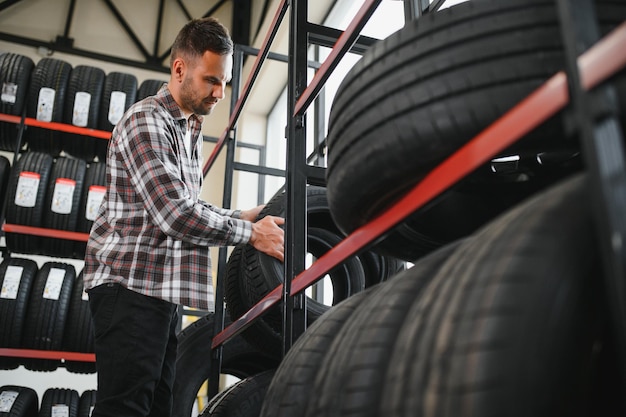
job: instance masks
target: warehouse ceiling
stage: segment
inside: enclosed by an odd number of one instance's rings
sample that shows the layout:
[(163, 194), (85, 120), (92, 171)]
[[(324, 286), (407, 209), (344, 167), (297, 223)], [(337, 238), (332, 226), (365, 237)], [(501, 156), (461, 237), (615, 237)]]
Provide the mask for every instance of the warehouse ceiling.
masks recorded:
[(134, 67), (168, 73), (169, 46), (178, 30), (185, 22), (197, 17), (214, 16), (228, 27), (236, 44), (251, 45), (261, 30), (263, 21), (274, 12), (270, 0), (213, 0), (209, 1), (187, 0), (135, 0), (131, 2), (119, 0), (5, 0), (0, 2), (0, 40), (38, 48), (44, 51), (57, 51)]

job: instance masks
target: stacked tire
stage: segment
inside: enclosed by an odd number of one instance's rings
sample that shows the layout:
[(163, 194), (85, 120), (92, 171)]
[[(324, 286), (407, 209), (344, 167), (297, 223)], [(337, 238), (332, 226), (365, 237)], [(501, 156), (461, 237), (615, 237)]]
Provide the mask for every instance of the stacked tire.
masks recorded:
[[(284, 265), (276, 259), (260, 252), (250, 245), (238, 245), (233, 250), (227, 262), (225, 299), (227, 309), (231, 317), (239, 317), (247, 311), (273, 289), (284, 282)], [(307, 320), (310, 325), (332, 305), (383, 281), (406, 267), (405, 263), (394, 258), (366, 251), (350, 258), (327, 274), (327, 284), (332, 284), (332, 295), (327, 302), (319, 297), (308, 296), (307, 301)], [(343, 236), (334, 223), (329, 211), (325, 187), (307, 186), (307, 249), (313, 260), (319, 258), (342, 240)], [(248, 329), (243, 332), (243, 337), (262, 351), (279, 359), (282, 354), (282, 315), (280, 305), (269, 311)], [(287, 198), (285, 192), (279, 192), (268, 202), (260, 213), (259, 218), (269, 215), (285, 217)]]
[[(79, 65), (75, 67), (63, 60), (54, 58), (44, 58), (35, 63), (27, 56), (11, 53), (1, 53), (0, 58), (0, 84), (4, 87), (0, 102), (0, 113), (17, 116), (24, 116), (43, 122), (52, 122), (110, 132), (128, 108), (138, 100), (139, 94), (143, 97), (154, 94), (165, 82), (157, 80), (145, 80), (139, 88), (137, 78), (132, 74), (117, 72), (106, 74), (101, 68), (85, 65)], [(88, 135), (67, 132), (43, 126), (26, 126), (22, 132), (18, 123), (0, 122), (0, 149), (20, 153), (25, 147), (31, 151), (47, 153), (55, 157), (63, 154), (88, 161), (104, 160), (108, 141)]]
[[(503, 2), (478, 0), (467, 2), (409, 22), (404, 28), (373, 46), (344, 78), (336, 94), (330, 113), (328, 133), (328, 168), (326, 172), (330, 211), (340, 230), (348, 234), (372, 219), (425, 177), (431, 170), (565, 66), (565, 60), (556, 5), (554, 1), (520, 0)], [(450, 189), (395, 228), (377, 248), (381, 252), (412, 261), (446, 243), (468, 235), (506, 209), (563, 178), (583, 169), (579, 143), (569, 133), (568, 115), (562, 112), (528, 134), (513, 146), (493, 156), (493, 160)], [(626, 16), (626, 6), (622, 1), (596, 0), (596, 6), (601, 31), (604, 35), (621, 23)], [(619, 96), (626, 94), (626, 78), (623, 72), (614, 79)], [(619, 118), (626, 121), (626, 111), (622, 105)]]
[[(85, 353), (94, 353), (94, 332), (87, 298), (84, 292), (82, 272), (77, 276), (73, 265), (51, 261), (44, 263), (39, 269), (34, 260), (11, 257), (0, 263), (0, 348), (28, 349)], [(59, 360), (9, 357), (0, 357), (0, 369), (14, 369), (21, 365), (30, 370), (46, 372), (53, 371), (63, 365), (70, 373), (95, 373), (95, 362), (88, 362), (67, 360), (63, 363)]]
[[(498, 156), (395, 229), (376, 249), (412, 261), (413, 266), (364, 293), (362, 300), (348, 299), (330, 309), (308, 328), (281, 362), (265, 395), (261, 416), (359, 417), (529, 415), (572, 416), (623, 415), (625, 411), (619, 349), (606, 305), (605, 273), (588, 193), (589, 181), (579, 158), (580, 149), (565, 127), (567, 116), (560, 113)], [(347, 234), (362, 226), (423, 179), (437, 165), (565, 65), (556, 2), (545, 0), (473, 0), (410, 22), (402, 30), (373, 46), (342, 82), (330, 113), (327, 181), (330, 211), (340, 229)], [(600, 0), (595, 2), (602, 34), (626, 20), (626, 3)], [(612, 79), (619, 98), (626, 97), (624, 71)], [(501, 170), (504, 156), (519, 162), (511, 169)], [(543, 157), (556, 162), (551, 166), (541, 166)], [(623, 125), (625, 113), (621, 108), (619, 117)], [(490, 189), (506, 192), (494, 196)]]
[[(10, 53), (2, 53), (0, 56), (0, 86), (2, 86), (2, 93), (0, 96), (0, 113), (16, 116), (22, 116), (26, 108), (27, 94), (34, 65), (33, 61), (29, 58), (20, 54)], [(4, 122), (0, 122), (0, 149), (5, 151), (18, 152), (18, 144), (20, 141), (18, 124)]]
[[(54, 158), (50, 154), (39, 152), (27, 152), (22, 154), (12, 168), (8, 181), (6, 203), (6, 223), (62, 231), (88, 233), (104, 193), (103, 187), (105, 182), (104, 163), (92, 162), (88, 164), (85, 160), (61, 156)], [(11, 253), (34, 254), (58, 257), (83, 259), (84, 255), (84, 242), (54, 237), (44, 237), (12, 232), (5, 233), (7, 247)]]

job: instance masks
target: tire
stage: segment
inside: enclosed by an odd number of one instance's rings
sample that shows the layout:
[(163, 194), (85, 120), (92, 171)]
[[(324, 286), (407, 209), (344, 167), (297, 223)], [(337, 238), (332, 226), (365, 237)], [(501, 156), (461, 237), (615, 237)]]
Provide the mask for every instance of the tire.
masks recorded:
[(136, 101), (140, 101), (149, 96), (155, 95), (163, 85), (168, 82), (160, 80), (152, 79), (146, 79), (141, 83), (137, 92)]
[[(2, 89), (2, 93), (0, 97), (0, 113), (12, 115), (22, 116), (25, 108), (26, 97), (31, 75), (34, 67), (34, 62), (28, 57), (23, 55), (7, 52), (0, 55), (0, 85)], [(18, 152), (18, 141), (19, 125), (14, 123), (0, 122), (0, 150)]]
[[(368, 222), (417, 183), (438, 164), (557, 72), (565, 67), (556, 4), (550, 0), (478, 0), (463, 3), (416, 19), (394, 34), (372, 46), (346, 76), (338, 89), (331, 109), (328, 134), (328, 167), (326, 174), (330, 211), (339, 228), (347, 234)], [(438, 220), (435, 231), (425, 234), (419, 222), (421, 211), (412, 216), (380, 245), (384, 253), (408, 260), (416, 259), (441, 244), (468, 235), (456, 232), (459, 221), (468, 222), (462, 230), (475, 230), (488, 220), (527, 196), (526, 188), (542, 190), (544, 173), (536, 165), (528, 171), (516, 171), (507, 182), (507, 192), (495, 213), (484, 212), (483, 208), (491, 209), (497, 197), (485, 190), (482, 195), (490, 197), (469, 213), (460, 205), (453, 206), (453, 215)], [(564, 131), (562, 115), (557, 115), (497, 156), (531, 155), (533, 160), (542, 152), (553, 153), (576, 146)], [(623, 2), (597, 0), (598, 12), (603, 34), (626, 19), (626, 6)], [(472, 176), (481, 183), (496, 181), (488, 166)], [(579, 158), (576, 164), (559, 164), (558, 168), (568, 174), (581, 170), (582, 164)], [(407, 242), (414, 242), (415, 253), (407, 253)], [(622, 80), (619, 92), (623, 95), (626, 85)], [(625, 110), (621, 109), (621, 120), (625, 119)]]
[[(238, 318), (248, 310), (250, 306), (242, 287), (243, 283), (246, 279), (245, 272), (246, 267), (243, 263), (246, 245), (237, 245), (233, 249), (230, 255), (226, 266), (225, 279), (225, 297), (226, 309), (230, 317)], [(275, 329), (280, 323), (276, 323), (275, 319), (270, 323), (266, 317), (261, 317), (247, 329), (242, 332), (241, 337), (261, 352), (273, 358), (277, 361), (280, 361), (282, 348), (276, 346), (275, 340), (281, 338), (281, 333)]]
[[(50, 229), (69, 231), (75, 231), (77, 223), (79, 209), (83, 193), (87, 164), (84, 160), (66, 157), (58, 157), (54, 163), (48, 186), (43, 216), (43, 227)], [(74, 254), (75, 241), (50, 237), (41, 237), (41, 250), (44, 255), (65, 258), (72, 258)]]
[[(76, 232), (89, 233), (105, 192), (106, 176), (106, 162), (91, 162), (86, 171), (83, 191), (79, 207), (78, 216), (76, 224)], [(74, 245), (74, 257), (80, 259), (84, 258), (86, 247), (86, 241), (76, 241)]]
[(595, 236), (585, 177), (578, 175), (508, 212), (479, 231), (451, 257), (424, 292), (407, 311), (395, 345), (389, 352), (390, 366), (380, 383), (381, 399), (378, 414), (392, 417), (427, 414), (441, 416), (581, 416), (595, 415), (594, 404), (589, 404), (590, 392), (594, 384), (590, 367), (597, 342), (598, 330), (606, 319), (602, 314), (602, 286), (599, 249)]
[(5, 157), (0, 155), (0, 211), (4, 218), (4, 213), (6, 205), (6, 201), (7, 187), (9, 181), (11, 170), (11, 164), (9, 160)]
[[(81, 127), (97, 129), (100, 111), (101, 100), (104, 86), (105, 74), (101, 68), (83, 65), (79, 65), (73, 69), (69, 79), (64, 111), (64, 123)], [(102, 141), (103, 139), (72, 133), (63, 133), (62, 140), (62, 146), (64, 151), (71, 156), (89, 161), (93, 160), (96, 155), (96, 141)]]
[[(378, 328), (387, 323), (387, 338), (372, 342), (371, 355), (376, 356), (377, 344), (389, 343), (392, 339), (393, 320), (398, 318), (395, 312), (386, 312), (385, 316), (379, 317), (383, 305), (390, 311), (397, 302), (406, 303), (418, 296), (444, 262), (460, 244), (454, 243), (440, 249), (429, 256), (419, 261), (411, 268), (394, 276), (388, 281), (354, 296), (333, 307), (316, 321), (294, 344), (281, 363), (267, 393), (261, 416), (266, 417), (285, 417), (293, 415), (304, 415), (308, 410), (312, 410), (321, 399), (315, 387), (332, 372), (338, 374), (342, 368), (335, 369), (325, 364), (334, 360), (333, 355), (339, 352), (343, 357), (351, 351), (351, 345), (343, 346), (351, 340), (345, 336), (354, 322), (360, 322), (363, 314), (369, 318), (368, 325)], [(364, 384), (376, 381), (372, 374), (372, 379), (358, 378)], [(368, 399), (360, 398), (365, 403)]]
[[(209, 378), (211, 371), (211, 343), (215, 327), (214, 313), (204, 316), (181, 331), (178, 336), (179, 341), (176, 365), (176, 378), (173, 389), (174, 404), (173, 417), (188, 417), (191, 413), (200, 387)], [(276, 360), (260, 352), (250, 345), (241, 336), (237, 336), (222, 346), (221, 374), (230, 374), (242, 379), (254, 374), (270, 369), (274, 369), (279, 364)], [(225, 323), (229, 324), (230, 320), (226, 318)]]
[(368, 250), (360, 254), (359, 257), (361, 260), (365, 275), (365, 286), (369, 287), (383, 282), (400, 272), (406, 270), (407, 266), (405, 261), (394, 257), (382, 255), (372, 250)]
[(373, 287), (363, 292), (356, 294), (334, 306), (325, 313), (302, 334), (291, 347), (278, 367), (266, 394), (260, 417), (284, 417), (298, 415), (302, 415), (312, 402), (316, 401), (315, 397), (311, 395), (311, 387), (327, 350), (331, 345), (336, 334), (340, 332), (345, 323), (361, 303), (376, 292), (380, 287)]
[(96, 400), (97, 392), (96, 390), (85, 390), (81, 395), (79, 399), (78, 413), (78, 417), (91, 417), (93, 409), (95, 405)]
[[(39, 120), (62, 123), (66, 92), (72, 68), (70, 64), (62, 60), (51, 58), (42, 58), (35, 66), (32, 73), (27, 104), (27, 117)], [(29, 126), (26, 131), (26, 136), (29, 151), (48, 153), (53, 156), (58, 156), (62, 148), (61, 137), (61, 132), (54, 130)], [(47, 94), (50, 90), (54, 91), (53, 99)]]
[[(0, 286), (2, 290), (0, 298), (0, 347), (21, 349), (22, 338), (30, 294), (38, 269), (36, 262), (30, 259), (8, 258), (0, 262)], [(18, 367), (21, 359), (10, 357), (0, 357), (0, 369), (14, 369)]]
[[(106, 131), (112, 131), (115, 125), (120, 119), (124, 112), (136, 101), (138, 81), (136, 77), (132, 74), (117, 72), (110, 72), (105, 79), (101, 101), (100, 110), (98, 121), (98, 129)], [(96, 140), (95, 152), (99, 161), (104, 162), (106, 157), (106, 153), (108, 140)]]
[(0, 416), (5, 417), (38, 417), (38, 412), (39, 408), (38, 397), (36, 391), (28, 387), (17, 386), (13, 385), (6, 385), (1, 387), (0, 388), (0, 404), (7, 408), (0, 411)]
[[(45, 198), (54, 161), (51, 155), (41, 152), (27, 152), (21, 155), (13, 166), (7, 187), (6, 220), (7, 224), (13, 224), (37, 227), (42, 227)], [(41, 254), (41, 239), (35, 236), (12, 233), (5, 233), (6, 245), (9, 250), (14, 253)]]
[[(226, 292), (226, 304), (232, 317), (239, 317), (276, 287), (284, 281), (283, 264), (274, 258), (260, 252), (249, 245), (244, 245), (237, 260), (229, 260), (227, 267), (227, 287), (234, 287)], [(395, 268), (404, 268), (404, 262), (365, 251), (348, 259), (328, 274), (333, 284), (334, 304), (362, 290), (367, 286), (377, 284), (385, 280)], [(311, 185), (307, 187), (307, 229), (309, 252), (313, 257), (319, 257), (341, 241), (343, 236), (335, 224), (330, 214), (325, 188)], [(282, 351), (281, 342), (282, 316), (279, 305), (267, 313), (243, 333), (247, 339), (261, 350), (272, 354), (279, 358)], [(259, 218), (269, 215), (285, 217), (287, 201), (286, 194), (282, 192), (273, 196), (261, 212)], [(309, 324), (316, 320), (328, 307), (309, 298), (307, 304), (307, 318)], [(237, 268), (245, 268), (240, 273)], [(231, 282), (234, 278), (239, 282)]]
[(208, 403), (206, 407), (198, 417), (259, 417), (264, 398), (275, 371), (276, 370), (272, 369), (245, 378), (237, 382), (218, 395)]
[(401, 327), (408, 309), (420, 296), (424, 289), (439, 272), (443, 270), (443, 266), (461, 245), (462, 241), (456, 241), (442, 247), (421, 259), (411, 268), (397, 275), (380, 286), (376, 293), (362, 301), (335, 337), (333, 342), (325, 351), (324, 360), (319, 362), (319, 369), (310, 389), (316, 399), (306, 409), (305, 416), (376, 416), (380, 397), (380, 382), (384, 377), (389, 364), (389, 352), (393, 346)]
[[(230, 266), (243, 268), (235, 277), (232, 272), (227, 273), (228, 280), (237, 279), (242, 301), (232, 299), (236, 291), (229, 291), (225, 293), (230, 297), (226, 300), (231, 317), (239, 317), (260, 300), (268, 293), (284, 281), (278, 278), (283, 276), (282, 263), (261, 254), (250, 245), (244, 245), (240, 264), (235, 263)], [(248, 341), (262, 351), (280, 358), (282, 350), (282, 322), (281, 303), (275, 307), (269, 310), (243, 334)], [(365, 274), (361, 263), (358, 257), (352, 257), (334, 268), (326, 275), (332, 283), (333, 298), (331, 305), (335, 305), (341, 301), (365, 289)], [(321, 228), (309, 227), (307, 233), (308, 251), (314, 258), (318, 258), (340, 242), (342, 238), (330, 231)], [(331, 307), (307, 296), (307, 321), (309, 326)]]
[[(75, 268), (70, 264), (49, 261), (42, 265), (35, 279), (29, 300), (22, 343), (24, 348), (30, 349), (60, 351), (62, 345), (72, 291), (76, 278)], [(25, 358), (23, 362), (24, 368), (35, 371), (55, 371), (60, 364), (60, 360), (36, 359)]]
[(78, 392), (76, 390), (70, 389), (50, 388), (44, 392), (42, 399), (39, 415), (39, 417), (55, 417), (60, 415), (70, 417), (78, 417), (78, 409), (80, 400)]
[[(90, 308), (88, 298), (84, 290), (83, 272), (81, 271), (77, 277), (73, 287), (66, 323), (63, 341), (63, 351), (71, 352), (90, 353), (95, 353), (95, 338)], [(95, 362), (65, 361), (65, 367), (68, 372), (80, 374), (88, 374), (97, 372)]]

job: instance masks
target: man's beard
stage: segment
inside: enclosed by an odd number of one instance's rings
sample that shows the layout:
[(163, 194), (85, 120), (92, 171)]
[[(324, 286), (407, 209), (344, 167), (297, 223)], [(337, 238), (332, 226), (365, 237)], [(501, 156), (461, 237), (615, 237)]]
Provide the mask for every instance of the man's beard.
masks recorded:
[(191, 110), (194, 114), (203, 116), (211, 113), (213, 107), (203, 106), (204, 100), (196, 101), (197, 97), (194, 90), (192, 86), (191, 80), (189, 78), (185, 78), (182, 83), (181, 88), (181, 93), (180, 95), (182, 103), (184, 107)]

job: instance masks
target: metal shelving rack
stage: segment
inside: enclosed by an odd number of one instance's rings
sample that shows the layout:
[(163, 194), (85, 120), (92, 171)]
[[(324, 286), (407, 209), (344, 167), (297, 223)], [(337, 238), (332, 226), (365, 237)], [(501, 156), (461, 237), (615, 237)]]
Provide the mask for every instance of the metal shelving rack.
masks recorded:
[[(305, 146), (305, 113), (344, 54), (351, 48), (358, 51), (365, 44), (357, 42), (358, 35), (381, 0), (366, 0), (348, 28), (341, 33), (309, 23), (307, 19), (308, 0), (282, 0), (246, 88), (254, 80), (280, 22), (290, 7), (290, 28), (288, 104), (290, 110), (287, 129), (287, 170), (286, 174), (287, 208), (285, 267), (285, 282), (269, 293), (246, 313), (226, 328), (217, 328), (211, 346), (214, 353), (211, 380), (219, 375), (222, 346), (249, 326), (271, 307), (283, 300), (284, 354), (304, 327), (306, 301), (302, 292), (335, 266), (357, 253), (468, 174), (490, 160), (491, 156), (510, 145), (567, 105), (571, 96), (590, 180), (590, 190), (596, 202), (594, 215), (602, 243), (608, 284), (612, 297), (610, 303), (621, 352), (626, 346), (626, 290), (625, 286), (626, 236), (626, 166), (623, 139), (615, 114), (615, 104), (608, 100), (610, 87), (602, 87), (603, 112), (592, 111), (588, 91), (626, 66), (626, 22), (600, 41), (591, 0), (557, 0), (567, 61), (566, 71), (558, 73), (438, 166), (394, 205), (367, 224), (356, 230), (304, 271), (304, 255), (306, 251), (306, 185), (323, 179), (322, 168), (308, 165)], [(311, 83), (307, 85), (307, 51), (309, 42), (333, 47), (332, 52), (316, 73)], [(408, 20), (439, 9), (445, 0), (405, 0), (405, 14)], [(238, 101), (223, 139), (233, 128), (244, 100)], [(626, 375), (626, 360), (621, 357), (622, 375)], [(205, 168), (205, 174), (214, 160), (213, 156)], [(214, 153), (218, 154), (222, 146), (218, 142)], [(217, 296), (222, 297), (219, 280)]]

